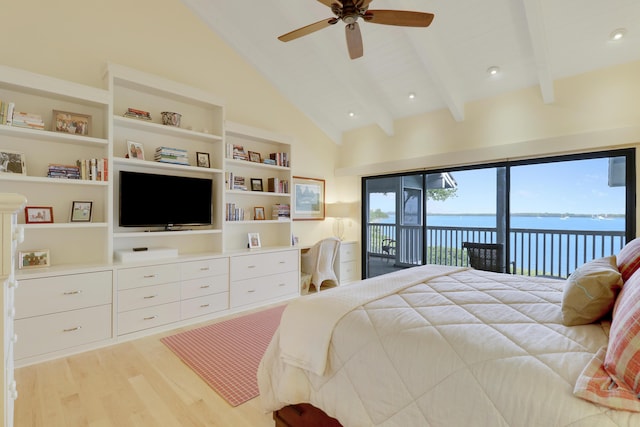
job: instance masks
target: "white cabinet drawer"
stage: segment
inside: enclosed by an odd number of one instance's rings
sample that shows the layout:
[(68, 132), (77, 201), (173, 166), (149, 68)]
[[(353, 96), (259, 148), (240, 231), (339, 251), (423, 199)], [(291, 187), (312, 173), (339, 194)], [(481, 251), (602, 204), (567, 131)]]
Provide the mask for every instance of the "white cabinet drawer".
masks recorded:
[(214, 259), (211, 259), (181, 263), (182, 279), (186, 280), (210, 276), (223, 275), (227, 275), (229, 270), (228, 265), (229, 263), (228, 258), (218, 258)]
[(341, 262), (355, 261), (357, 256), (356, 251), (356, 243), (343, 243), (340, 247), (340, 255), (339, 257)]
[(178, 264), (166, 264), (164, 265), (158, 265), (142, 267), (122, 269), (118, 270), (118, 290), (175, 282), (180, 281), (180, 270)]
[(73, 347), (92, 342), (109, 339), (111, 335), (111, 304), (101, 306), (82, 309), (17, 320), (15, 324), (18, 341), (15, 345), (15, 358), (19, 359)]
[(180, 300), (180, 283), (171, 283), (124, 290), (118, 291), (118, 312), (120, 312), (174, 302)]
[(298, 250), (288, 250), (286, 251), (272, 252), (241, 256), (232, 257), (230, 261), (231, 267), (231, 280), (240, 280), (291, 271), (297, 271), (299, 260)]
[(346, 263), (341, 263), (339, 269), (340, 267), (340, 273), (339, 275), (341, 284), (357, 280), (357, 268), (355, 262), (350, 262)]
[(228, 292), (204, 296), (202, 297), (189, 299), (181, 301), (181, 307), (182, 319), (186, 319), (208, 314), (227, 309), (228, 307)]
[(160, 305), (136, 310), (132, 310), (118, 314), (118, 335), (121, 335), (162, 325), (179, 321), (180, 319), (180, 302)]
[(299, 273), (295, 271), (265, 277), (255, 278), (232, 282), (230, 289), (230, 307), (236, 307), (251, 304), (287, 295), (294, 295), (298, 292), (299, 284)]
[(193, 298), (216, 293), (228, 292), (228, 275), (220, 276), (207, 277), (183, 281), (181, 285), (181, 298), (186, 299)]
[(22, 318), (106, 304), (111, 304), (112, 294), (112, 271), (107, 271), (97, 272), (67, 275), (33, 279), (22, 279), (15, 291), (16, 305), (16, 318)]

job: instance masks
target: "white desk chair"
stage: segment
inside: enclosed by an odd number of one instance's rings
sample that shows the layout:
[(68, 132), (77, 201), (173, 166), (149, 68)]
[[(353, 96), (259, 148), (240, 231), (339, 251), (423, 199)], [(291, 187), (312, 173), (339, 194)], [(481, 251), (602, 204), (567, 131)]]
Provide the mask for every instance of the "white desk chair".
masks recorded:
[(301, 254), (301, 271), (305, 274), (311, 274), (311, 284), (315, 286), (317, 292), (319, 292), (321, 285), (325, 282), (331, 283), (335, 286), (339, 285), (333, 266), (340, 246), (340, 240), (336, 238), (332, 237), (319, 241), (306, 252)]

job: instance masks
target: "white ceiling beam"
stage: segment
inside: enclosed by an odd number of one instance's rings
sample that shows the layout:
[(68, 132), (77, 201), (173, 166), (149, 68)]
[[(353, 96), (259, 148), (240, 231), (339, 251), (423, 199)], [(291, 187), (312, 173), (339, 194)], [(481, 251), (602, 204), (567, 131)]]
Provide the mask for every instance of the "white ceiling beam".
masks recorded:
[[(464, 101), (456, 88), (460, 85), (454, 80), (455, 72), (449, 65), (429, 29), (419, 32), (406, 29), (405, 33), (417, 55), (424, 66), (426, 73), (433, 83), (443, 101), (456, 121), (460, 122), (464, 120)], [(396, 1), (394, 9), (398, 9), (413, 10), (411, 5), (405, 1)], [(437, 25), (438, 16), (435, 16), (434, 21)]]
[(538, 78), (542, 96), (543, 102), (547, 104), (553, 103), (555, 99), (553, 84), (553, 80), (551, 76), (550, 65), (547, 40), (545, 31), (541, 0), (523, 0), (530, 38), (533, 50)]

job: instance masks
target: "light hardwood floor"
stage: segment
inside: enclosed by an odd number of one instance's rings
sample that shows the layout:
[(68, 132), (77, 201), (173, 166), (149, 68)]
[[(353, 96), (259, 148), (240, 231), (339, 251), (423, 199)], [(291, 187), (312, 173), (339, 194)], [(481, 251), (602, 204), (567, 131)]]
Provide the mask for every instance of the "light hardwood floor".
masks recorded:
[(101, 427), (178, 426), (271, 427), (275, 424), (270, 413), (266, 414), (261, 409), (258, 398), (233, 408), (186, 366), (160, 341), (160, 337), (177, 332), (172, 331), (64, 358), (16, 369), (16, 378), (19, 396), (15, 403), (15, 427), (47, 427), (78, 426)]

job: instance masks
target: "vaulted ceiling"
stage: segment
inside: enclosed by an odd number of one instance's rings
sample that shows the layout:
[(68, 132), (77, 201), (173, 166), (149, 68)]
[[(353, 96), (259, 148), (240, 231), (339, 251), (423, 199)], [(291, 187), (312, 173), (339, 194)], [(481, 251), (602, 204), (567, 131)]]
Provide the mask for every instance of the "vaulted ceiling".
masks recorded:
[[(341, 22), (286, 43), (279, 41), (277, 37), (296, 29), (334, 16), (331, 10), (320, 0), (231, 1), (227, 0), (181, 0), (203, 21), (261, 73), (335, 142), (340, 144), (343, 132), (374, 124), (390, 135), (394, 135), (394, 120), (440, 109), (447, 109), (456, 121), (465, 121), (465, 103), (537, 85), (542, 103), (554, 103), (554, 80), (612, 66), (640, 60), (640, 0), (372, 0), (368, 10), (384, 9), (429, 12), (436, 16), (428, 28), (413, 28), (374, 24), (358, 19), (364, 46), (364, 56), (354, 60), (349, 59), (345, 37), (345, 24)], [(624, 37), (616, 42), (609, 37), (616, 29), (624, 29)], [(487, 72), (492, 67), (499, 67), (499, 72), (493, 76)]]

